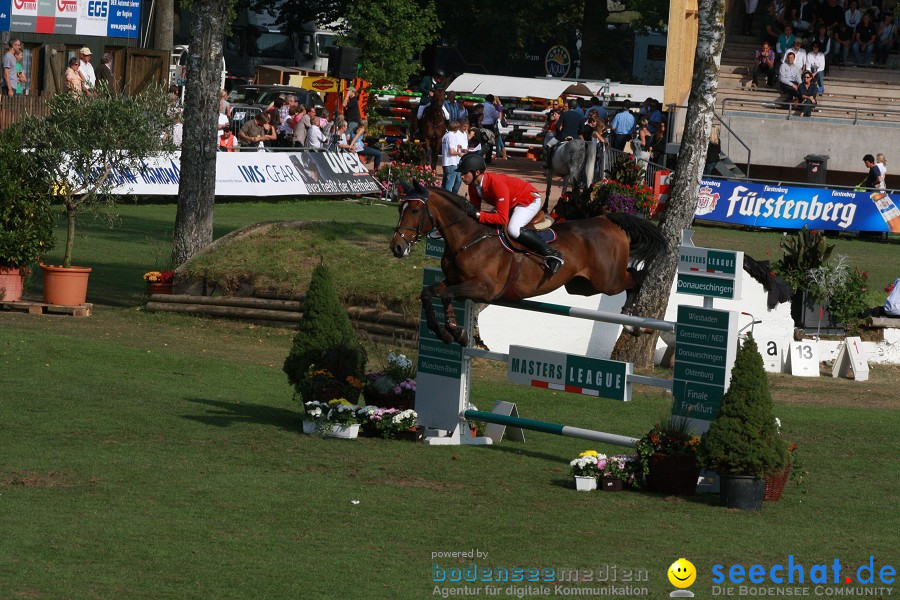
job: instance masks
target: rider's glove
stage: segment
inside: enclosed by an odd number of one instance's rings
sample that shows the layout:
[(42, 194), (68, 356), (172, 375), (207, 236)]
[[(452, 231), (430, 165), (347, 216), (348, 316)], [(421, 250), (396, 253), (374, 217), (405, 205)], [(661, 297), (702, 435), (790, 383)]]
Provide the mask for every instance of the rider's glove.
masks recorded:
[(481, 211), (476, 211), (475, 215), (475, 220), (480, 222)]

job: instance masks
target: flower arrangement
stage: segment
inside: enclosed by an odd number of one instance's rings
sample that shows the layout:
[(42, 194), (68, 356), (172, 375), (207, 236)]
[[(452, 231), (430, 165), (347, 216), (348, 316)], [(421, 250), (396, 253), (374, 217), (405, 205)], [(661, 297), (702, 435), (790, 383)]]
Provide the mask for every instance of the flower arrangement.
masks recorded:
[(598, 461), (598, 469), (602, 478), (619, 479), (629, 486), (635, 484), (640, 468), (640, 458), (636, 455), (632, 455), (618, 454), (611, 457), (607, 457), (602, 461)]
[(591, 200), (585, 208), (589, 213), (585, 216), (594, 216), (608, 212), (622, 212), (634, 215), (640, 214), (645, 215), (649, 214), (657, 205), (657, 200), (651, 188), (640, 181), (636, 183), (628, 183), (613, 179), (603, 179), (599, 185), (595, 186), (591, 195)]
[(394, 188), (398, 181), (404, 181), (410, 183), (418, 181), (426, 187), (439, 185), (440, 179), (436, 171), (429, 166), (425, 165), (392, 161), (391, 163), (382, 165), (376, 172), (375, 176), (382, 185), (390, 190)]
[(689, 423), (686, 419), (672, 416), (666, 423), (657, 422), (647, 433), (638, 440), (636, 447), (642, 471), (646, 475), (649, 471), (650, 458), (655, 454), (678, 454), (695, 456), (700, 445), (701, 438), (691, 432)]
[(304, 403), (304, 420), (316, 423), (321, 423), (326, 421), (329, 408), (328, 404), (324, 402), (314, 401), (309, 401)]
[(159, 283), (163, 284), (172, 283), (174, 279), (174, 271), (170, 270), (164, 270), (162, 271), (151, 271), (144, 274), (143, 277), (148, 283)]
[(400, 433), (415, 428), (417, 424), (417, 414), (413, 409), (402, 410), (395, 408), (385, 408), (368, 405), (358, 409), (358, 416), (363, 427), (371, 432), (375, 432), (386, 439), (393, 439)]
[(807, 288), (815, 301), (828, 308), (829, 312), (838, 322), (844, 324), (849, 333), (854, 333), (858, 330), (861, 316), (868, 306), (866, 295), (868, 288), (868, 273), (855, 267), (851, 269), (847, 255), (838, 255), (837, 259), (807, 271)]
[(408, 139), (406, 140), (396, 140), (392, 148), (387, 149), (393, 161), (400, 163), (410, 163), (414, 165), (420, 165), (424, 164), (426, 156), (424, 145), (418, 140)]
[(328, 411), (326, 415), (327, 422), (331, 425), (344, 426), (354, 425), (359, 423), (358, 407), (352, 404), (344, 398), (332, 399), (327, 403)]
[(574, 477), (590, 477), (597, 478), (600, 474), (600, 470), (599, 465), (601, 461), (606, 465), (607, 458), (605, 454), (600, 454), (594, 450), (588, 450), (583, 452), (569, 463), (571, 472)]
[(387, 361), (382, 371), (367, 372), (365, 385), (363, 391), (367, 404), (398, 408), (410, 408), (414, 402), (416, 390), (416, 365), (413, 360), (402, 354), (388, 352)]

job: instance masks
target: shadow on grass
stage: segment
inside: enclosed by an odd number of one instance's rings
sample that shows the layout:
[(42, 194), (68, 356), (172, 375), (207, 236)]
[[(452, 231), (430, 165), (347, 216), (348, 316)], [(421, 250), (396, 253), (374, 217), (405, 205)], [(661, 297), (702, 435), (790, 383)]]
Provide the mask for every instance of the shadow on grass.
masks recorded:
[(531, 457), (559, 464), (561, 457), (557, 455), (525, 449), (520, 445), (515, 447), (509, 446), (504, 446), (491, 444), (483, 447), (485, 448), (494, 451), (509, 453)]
[(183, 418), (207, 425), (218, 427), (229, 427), (235, 424), (256, 424), (274, 426), (286, 431), (297, 432), (300, 428), (300, 418), (297, 412), (286, 409), (257, 404), (245, 404), (206, 399), (207, 398), (188, 397), (186, 401), (215, 408), (219, 410), (208, 410), (206, 415), (185, 415)]

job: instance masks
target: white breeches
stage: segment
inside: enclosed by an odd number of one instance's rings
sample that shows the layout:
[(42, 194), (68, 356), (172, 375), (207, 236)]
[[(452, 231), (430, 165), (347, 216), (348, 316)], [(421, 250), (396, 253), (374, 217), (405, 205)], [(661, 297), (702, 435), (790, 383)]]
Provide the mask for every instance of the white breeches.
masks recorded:
[(541, 197), (535, 193), (534, 200), (530, 205), (524, 206), (517, 206), (513, 208), (507, 227), (508, 234), (513, 238), (518, 238), (522, 227), (526, 226), (537, 214), (540, 210), (542, 205)]

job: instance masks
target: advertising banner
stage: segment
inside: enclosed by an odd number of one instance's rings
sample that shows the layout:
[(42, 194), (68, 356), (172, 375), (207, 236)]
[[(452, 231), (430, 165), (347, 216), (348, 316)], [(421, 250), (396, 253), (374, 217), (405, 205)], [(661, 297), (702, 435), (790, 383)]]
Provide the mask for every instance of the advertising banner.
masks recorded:
[[(380, 193), (381, 187), (354, 152), (245, 152), (229, 153), (223, 152), (216, 155), (216, 196), (332, 195), (350, 195)], [(117, 186), (110, 193), (126, 195), (177, 195), (181, 170), (179, 153), (168, 155), (161, 155), (143, 165), (140, 169), (113, 171), (110, 176)]]
[(140, 24), (141, 0), (0, 0), (0, 31), (22, 32), (52, 34), (70, 34), (127, 38), (137, 38)]
[(805, 225), (816, 230), (900, 232), (900, 210), (897, 206), (900, 198), (878, 190), (855, 191), (846, 189), (832, 189), (790, 185), (766, 184), (742, 181), (702, 180), (695, 215), (697, 219), (776, 229), (800, 229)]

